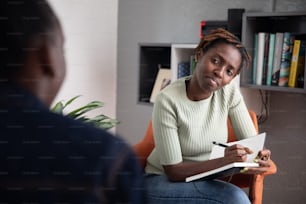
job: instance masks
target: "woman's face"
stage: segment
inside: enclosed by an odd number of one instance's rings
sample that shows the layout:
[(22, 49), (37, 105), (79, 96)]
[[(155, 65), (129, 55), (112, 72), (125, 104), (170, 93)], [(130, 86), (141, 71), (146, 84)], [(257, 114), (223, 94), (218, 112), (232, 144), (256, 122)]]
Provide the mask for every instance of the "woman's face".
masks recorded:
[(198, 54), (197, 59), (197, 65), (195, 71), (195, 77), (199, 87), (203, 92), (212, 92), (217, 90), (230, 83), (233, 78), (237, 75), (242, 59), (241, 55), (238, 49), (232, 45), (224, 43), (219, 43), (214, 45), (208, 49), (204, 54), (202, 51)]

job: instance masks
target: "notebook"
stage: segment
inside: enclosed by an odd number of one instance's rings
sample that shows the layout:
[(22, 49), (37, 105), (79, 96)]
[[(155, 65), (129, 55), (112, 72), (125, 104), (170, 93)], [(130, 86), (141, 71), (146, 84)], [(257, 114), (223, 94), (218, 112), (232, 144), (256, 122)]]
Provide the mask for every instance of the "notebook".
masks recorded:
[[(193, 181), (198, 179), (202, 179), (206, 180), (224, 177), (240, 173), (241, 170), (246, 167), (248, 168), (253, 167), (258, 167), (259, 165), (260, 164), (254, 162), (254, 160), (258, 154), (258, 152), (262, 150), (264, 146), (266, 135), (266, 133), (262, 133), (255, 136), (245, 139), (229, 143), (226, 145), (230, 146), (234, 144), (239, 144), (246, 147), (250, 148), (253, 152), (252, 154), (248, 154), (247, 157), (247, 161), (245, 162), (235, 162), (212, 170), (194, 175), (186, 178), (185, 181), (188, 182)], [(214, 145), (209, 159), (214, 159), (222, 157), (224, 157), (224, 149), (226, 148), (216, 145)]]

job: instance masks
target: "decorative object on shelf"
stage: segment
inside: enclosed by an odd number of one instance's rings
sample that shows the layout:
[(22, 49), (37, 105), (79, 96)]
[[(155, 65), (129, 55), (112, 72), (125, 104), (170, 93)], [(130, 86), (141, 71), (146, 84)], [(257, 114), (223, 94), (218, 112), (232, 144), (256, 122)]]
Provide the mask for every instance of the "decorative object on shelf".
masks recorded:
[(227, 29), (227, 21), (210, 21), (202, 20), (200, 23), (200, 38), (201, 38), (211, 30), (218, 28), (222, 28)]
[(200, 20), (200, 40), (203, 36), (203, 32), (205, 28), (206, 24), (206, 21), (202, 20), (201, 22)]
[(156, 97), (160, 90), (161, 90), (171, 83), (171, 69), (167, 68), (159, 68), (159, 69), (154, 85), (150, 99), (150, 102), (153, 103), (154, 103)]
[(57, 102), (51, 109), (54, 112), (60, 114), (65, 115), (74, 119), (87, 123), (89, 123), (97, 127), (107, 130), (112, 128), (120, 122), (116, 119), (113, 119), (103, 114), (100, 114), (94, 117), (90, 117), (86, 116), (86, 113), (95, 109), (96, 109), (100, 108), (104, 106), (104, 103), (100, 101), (92, 101), (74, 110), (64, 113), (64, 109), (65, 109), (73, 102), (78, 98), (81, 96), (79, 95), (70, 99), (66, 102), (62, 101)]
[(214, 29), (219, 28), (223, 28), (230, 31), (230, 32), (234, 34), (240, 39), (241, 39), (242, 25), (242, 17), (245, 10), (244, 8), (230, 8), (232, 9), (228, 9), (228, 17), (227, 21), (220, 21), (214, 20), (210, 21), (204, 20), (200, 21), (200, 38), (201, 38), (211, 30)]

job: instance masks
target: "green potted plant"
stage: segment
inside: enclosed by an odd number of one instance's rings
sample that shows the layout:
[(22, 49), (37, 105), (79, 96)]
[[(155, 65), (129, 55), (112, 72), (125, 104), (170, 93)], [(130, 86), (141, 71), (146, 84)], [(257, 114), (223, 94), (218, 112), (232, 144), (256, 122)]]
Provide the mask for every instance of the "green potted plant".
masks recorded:
[(79, 95), (72, 98), (65, 102), (64, 100), (57, 102), (52, 108), (51, 106), (51, 111), (52, 111), (59, 114), (65, 115), (74, 119), (87, 123), (89, 123), (97, 127), (107, 130), (112, 128), (120, 122), (116, 119), (110, 118), (111, 117), (104, 115), (106, 114), (100, 114), (93, 117), (89, 117), (85, 114), (95, 109), (96, 109), (100, 108), (104, 106), (104, 103), (100, 101), (92, 101), (78, 108), (73, 110), (66, 113), (64, 113), (64, 109), (68, 106), (78, 98), (81, 96)]

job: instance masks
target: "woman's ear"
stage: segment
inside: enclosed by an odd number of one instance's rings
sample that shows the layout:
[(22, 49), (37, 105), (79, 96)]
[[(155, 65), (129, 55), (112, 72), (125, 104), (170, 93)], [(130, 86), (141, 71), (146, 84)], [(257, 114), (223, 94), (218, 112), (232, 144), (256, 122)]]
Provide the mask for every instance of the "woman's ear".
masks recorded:
[(201, 56), (201, 51), (197, 51), (199, 52), (196, 52), (195, 58), (195, 62), (198, 62)]

